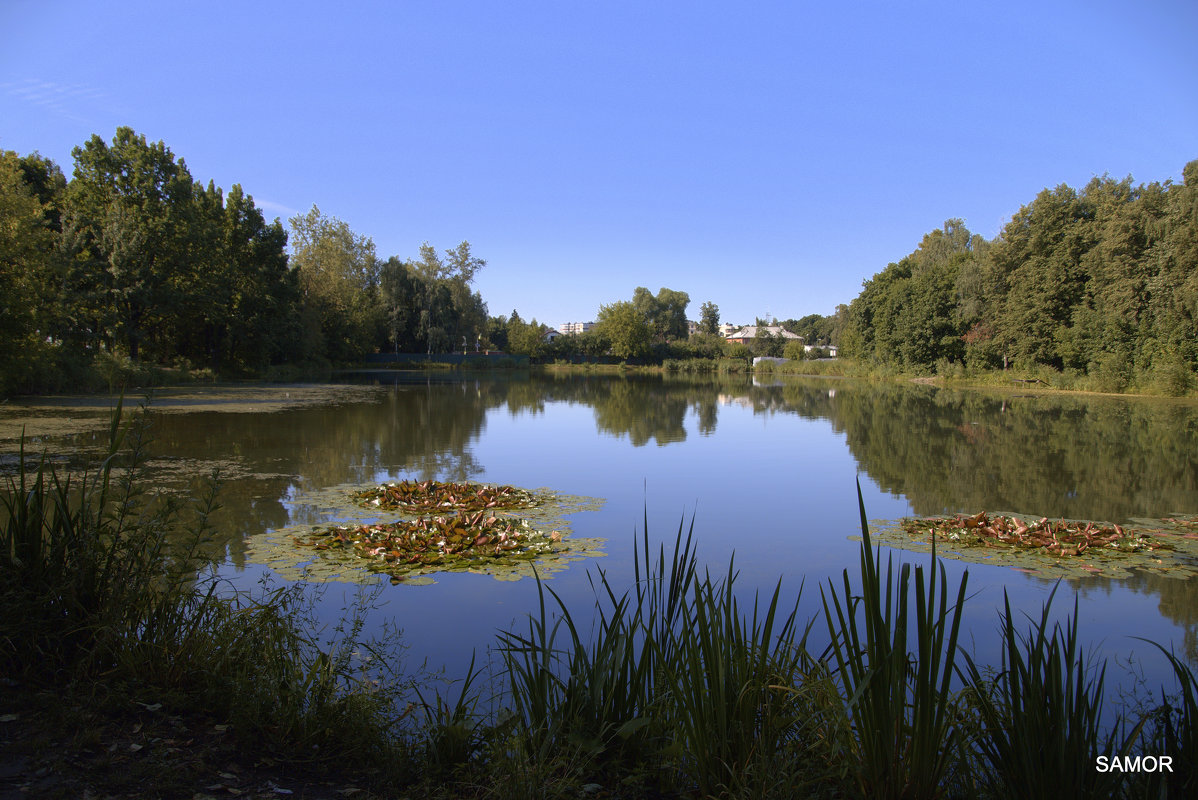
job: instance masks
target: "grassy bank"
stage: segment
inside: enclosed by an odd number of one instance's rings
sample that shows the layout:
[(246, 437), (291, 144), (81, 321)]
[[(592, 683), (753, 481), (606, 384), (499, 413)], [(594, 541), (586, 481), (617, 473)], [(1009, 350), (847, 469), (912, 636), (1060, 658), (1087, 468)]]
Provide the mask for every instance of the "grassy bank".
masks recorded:
[[(737, 592), (735, 562), (718, 574), (699, 570), (693, 527), (680, 526), (670, 546), (651, 547), (647, 529), (636, 544), (633, 576), (592, 573), (593, 606), (572, 609), (542, 582), (537, 606), (524, 622), (497, 636), (494, 663), (481, 665), (449, 688), (403, 666), (394, 632), (364, 636), (365, 595), (331, 635), (318, 630), (308, 587), (263, 587), (252, 595), (232, 590), (192, 557), (219, 496), (216, 476), (205, 496), (176, 502), (149, 494), (139, 472), (146, 444), (140, 422), (113, 420), (109, 453), (91, 473), (65, 477), (32, 458), (0, 493), (0, 673), (0, 737), (19, 760), (0, 780), (48, 795), (187, 796), (219, 786), (250, 796), (280, 796), (271, 786), (308, 797), (377, 796), (556, 797), (1184, 797), (1196, 789), (1198, 690), (1191, 668), (1169, 653), (1177, 685), (1111, 717), (1103, 695), (1105, 668), (1083, 652), (1076, 612), (1059, 624), (1049, 614), (1019, 620), (1007, 606), (998, 615), (1003, 664), (976, 664), (958, 641), (969, 576), (950, 582), (939, 563), (895, 565), (872, 549), (862, 505), (859, 564), (819, 588), (821, 613), (804, 620), (798, 598)], [(1173, 756), (1173, 773), (1098, 772), (1096, 758), (1121, 754)], [(39, 769), (69, 776), (37, 790)]]

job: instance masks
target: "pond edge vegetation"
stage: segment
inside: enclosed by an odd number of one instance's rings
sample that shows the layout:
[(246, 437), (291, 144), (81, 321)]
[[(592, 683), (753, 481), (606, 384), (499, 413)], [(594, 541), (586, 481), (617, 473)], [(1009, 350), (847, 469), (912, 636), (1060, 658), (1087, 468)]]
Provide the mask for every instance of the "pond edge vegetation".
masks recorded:
[[(819, 587), (822, 611), (805, 621), (778, 581), (769, 595), (738, 593), (735, 557), (722, 573), (699, 569), (693, 520), (681, 523), (672, 544), (651, 545), (647, 516), (635, 549), (632, 585), (598, 567), (589, 573), (595, 606), (576, 610), (539, 580), (538, 605), (522, 624), (499, 634), (487, 661), (447, 688), (424, 671), (405, 672), (398, 632), (366, 638), (365, 617), (375, 596), (363, 594), (330, 636), (314, 622), (310, 587), (294, 585), (239, 592), (195, 562), (188, 548), (167, 547), (167, 534), (185, 530), (197, 542), (208, 533), (220, 477), (203, 496), (184, 501), (149, 494), (140, 475), (147, 435), (142, 418), (122, 426), (119, 407), (111, 422), (109, 453), (95, 469), (79, 476), (61, 476), (46, 461), (19, 470), (0, 494), (0, 672), (9, 676), (0, 695), (47, 688), (85, 704), (100, 696), (187, 712), (201, 709), (224, 720), (245, 758), (312, 767), (370, 782), (378, 796), (577, 797), (582, 792), (612, 797), (1081, 798), (1186, 797), (1198, 790), (1198, 683), (1190, 666), (1162, 645), (1177, 682), (1111, 718), (1103, 716), (1105, 665), (1080, 647), (1077, 604), (1063, 622), (1053, 621), (1051, 595), (1038, 616), (1020, 620), (1007, 601), (999, 613), (1002, 665), (977, 664), (959, 641), (969, 573), (951, 581), (933, 551), (928, 565), (897, 564), (874, 548), (858, 486), (862, 539), (858, 566)], [(1097, 758), (1142, 755), (1172, 756), (1172, 772), (1099, 771)]]

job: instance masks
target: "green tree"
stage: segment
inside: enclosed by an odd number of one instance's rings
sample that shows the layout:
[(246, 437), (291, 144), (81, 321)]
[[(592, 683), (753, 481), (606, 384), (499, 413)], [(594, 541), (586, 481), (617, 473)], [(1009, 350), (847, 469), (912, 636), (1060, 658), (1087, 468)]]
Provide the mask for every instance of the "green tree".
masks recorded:
[(204, 278), (195, 268), (210, 263), (211, 255), (201, 252), (207, 243), (193, 237), (195, 207), (194, 184), (182, 159), (177, 160), (163, 142), (151, 143), (128, 127), (119, 127), (110, 147), (99, 136), (92, 136), (85, 145), (74, 149), (75, 169), (67, 194), (69, 239), (76, 271), (72, 285), (81, 288), (87, 319), (78, 322), (101, 336), (104, 343), (124, 345), (131, 358), (139, 359), (144, 344), (153, 347), (158, 358), (169, 356), (174, 324), (187, 299), (178, 293), (179, 284)]
[(647, 357), (651, 350), (652, 332), (649, 323), (641, 310), (637, 308), (635, 302), (619, 301), (600, 307), (594, 330), (608, 342), (612, 355), (623, 359)]
[(531, 358), (538, 358), (545, 354), (548, 348), (548, 344), (544, 338), (546, 328), (534, 318), (526, 324), (514, 309), (507, 323), (507, 330), (508, 348), (511, 353), (516, 354), (527, 355)]
[[(488, 327), (487, 307), (480, 294), (471, 291), (470, 286), (477, 272), (486, 265), (486, 261), (473, 255), (469, 241), (463, 241), (456, 248), (446, 250), (444, 260), (427, 241), (420, 246), (418, 259), (410, 266), (422, 280), (426, 291), (425, 303), (420, 319), (420, 327), (430, 353), (461, 346), (468, 350), (480, 342)], [(433, 346), (434, 339), (441, 343), (438, 348)]]
[(753, 355), (761, 357), (781, 357), (785, 340), (780, 336), (774, 335), (766, 325), (757, 325), (755, 336), (750, 346)]
[(718, 306), (710, 300), (702, 304), (700, 308), (700, 321), (699, 328), (701, 332), (714, 335), (719, 332), (719, 326), (720, 314)]
[(637, 287), (634, 292), (632, 303), (633, 308), (642, 316), (649, 328), (652, 340), (660, 342), (687, 337), (688, 331), (686, 309), (689, 304), (689, 297), (688, 293), (661, 287), (655, 297), (644, 287)]
[(33, 187), (26, 182), (21, 160), (16, 153), (0, 150), (0, 341), (5, 342), (0, 349), (0, 395), (29, 387), (48, 348), (39, 325), (49, 316), (48, 304), (54, 252), (54, 233), (46, 214), (46, 204), (40, 201)]
[(805, 359), (807, 355), (803, 341), (791, 339), (787, 341), (783, 349), (782, 356), (788, 359), (797, 361)]
[(387, 337), (395, 352), (419, 352), (426, 341), (426, 335), (420, 324), (430, 296), (426, 281), (421, 277), (410, 263), (392, 255), (385, 261), (380, 270), (380, 295), (387, 328)]
[(308, 213), (290, 218), (292, 255), (291, 263), (297, 274), (306, 336), (306, 351), (336, 361), (353, 360), (372, 350), (379, 337), (379, 329), (385, 329), (385, 317), (379, 298), (379, 264), (372, 239), (354, 233), (343, 220), (324, 216), (315, 204)]
[(298, 348), (301, 326), (299, 311), (300, 292), (297, 273), (290, 269), (286, 251), (287, 234), (278, 218), (268, 223), (251, 196), (244, 193), (240, 185), (234, 184), (225, 199), (220, 219), (220, 239), (222, 258), (229, 264), (226, 314), (217, 337), (225, 363), (235, 367), (261, 370), (271, 363), (301, 359), (303, 355)]

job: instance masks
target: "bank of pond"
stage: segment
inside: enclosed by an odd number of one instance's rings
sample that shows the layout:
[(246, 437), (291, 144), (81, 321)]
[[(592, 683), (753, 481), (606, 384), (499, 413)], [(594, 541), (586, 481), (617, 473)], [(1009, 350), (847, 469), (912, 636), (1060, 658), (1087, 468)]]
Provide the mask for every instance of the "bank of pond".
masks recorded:
[[(486, 659), (452, 682), (404, 666), (399, 635), (364, 636), (364, 619), (375, 596), (366, 588), (329, 639), (311, 616), (311, 587), (300, 583), (235, 592), (177, 543), (208, 536), (220, 487), (186, 501), (164, 501), (150, 492), (138, 468), (144, 456), (138, 426), (112, 420), (108, 455), (90, 472), (66, 476), (47, 465), (21, 466), (0, 495), (0, 669), (12, 686), (55, 687), (80, 703), (121, 691), (137, 701), (219, 716), (244, 753), (282, 763), (319, 763), (335, 774), (370, 775), (383, 796), (572, 797), (1087, 798), (1192, 797), (1198, 787), (1198, 682), (1185, 659), (1165, 650), (1176, 683), (1114, 702), (1105, 693), (1106, 666), (1083, 648), (1076, 604), (1061, 617), (1050, 594), (1039, 615), (1022, 618), (1006, 603), (997, 613), (1002, 663), (977, 663), (959, 638), (970, 576), (950, 580), (934, 553), (922, 564), (899, 563), (876, 547), (858, 489), (861, 541), (857, 566), (818, 587), (820, 613), (804, 620), (796, 596), (737, 593), (735, 560), (717, 574), (700, 568), (693, 520), (655, 546), (647, 524), (634, 539), (633, 575), (591, 571), (592, 607), (574, 608), (537, 577), (537, 608), (490, 643)], [(439, 566), (428, 559), (522, 557), (534, 570), (571, 541), (560, 529), (533, 538), (512, 516), (554, 501), (543, 494), (506, 485), (410, 483), (375, 486), (349, 496), (359, 506), (393, 512), (402, 519), (314, 532), (299, 549), (322, 555), (340, 548), (383, 565)], [(1050, 538), (1076, 550), (1124, 541), (1090, 525), (1057, 530), (1047, 523), (972, 515), (950, 521), (977, 536)]]

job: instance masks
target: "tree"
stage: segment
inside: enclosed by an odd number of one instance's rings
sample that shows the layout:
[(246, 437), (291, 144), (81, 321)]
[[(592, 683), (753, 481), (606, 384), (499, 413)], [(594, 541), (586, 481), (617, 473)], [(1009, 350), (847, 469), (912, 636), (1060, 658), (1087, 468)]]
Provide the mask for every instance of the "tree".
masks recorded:
[(292, 265), (297, 273), (308, 340), (307, 350), (335, 361), (353, 360), (374, 348), (378, 327), (385, 327), (383, 311), (378, 299), (380, 269), (373, 241), (368, 237), (355, 234), (343, 220), (325, 216), (315, 204), (308, 212), (291, 218)]
[(617, 357), (624, 359), (644, 357), (650, 354), (652, 335), (649, 323), (634, 302), (618, 301), (611, 304), (601, 306), (597, 318), (595, 330), (610, 343), (611, 353)]
[(766, 325), (758, 325), (754, 339), (750, 347), (754, 356), (781, 357), (785, 340), (779, 335), (775, 337)]
[(0, 150), (0, 340), (4, 343), (0, 350), (0, 393), (6, 394), (27, 384), (35, 372), (45, 349), (45, 337), (39, 331), (40, 322), (49, 316), (48, 304), (53, 253), (53, 232), (46, 218), (44, 205), (26, 181), (21, 162), (16, 153)]
[(718, 306), (710, 300), (702, 304), (700, 308), (700, 321), (699, 328), (701, 332), (714, 335), (718, 333), (719, 329), (720, 312)]
[(220, 220), (222, 255), (229, 265), (227, 323), (220, 340), (228, 363), (262, 370), (269, 364), (285, 360), (299, 360), (303, 355), (298, 349), (300, 322), (298, 307), (300, 291), (296, 273), (290, 269), (286, 251), (287, 235), (278, 218), (268, 223), (250, 195), (245, 194), (239, 184), (234, 184), (225, 200)]
[(805, 359), (808, 355), (803, 342), (804, 341), (793, 339), (787, 341), (783, 348), (782, 356), (787, 359), (796, 361)]
[(668, 340), (684, 338), (688, 337), (688, 328), (686, 310), (689, 304), (689, 295), (685, 292), (668, 289), (663, 287), (659, 291), (656, 299), (658, 310), (658, 317), (656, 323), (657, 332), (663, 340)]
[(662, 287), (655, 297), (644, 287), (636, 287), (631, 303), (649, 327), (653, 341), (665, 342), (671, 339), (684, 338), (689, 334), (685, 310), (689, 304), (689, 297), (687, 293)]
[[(441, 258), (434, 247), (427, 242), (421, 243), (419, 258), (411, 266), (424, 282), (426, 301), (422, 310), (420, 327), (426, 340), (428, 352), (440, 351), (446, 342), (452, 347), (464, 342), (467, 348), (480, 340), (488, 327), (487, 308), (479, 293), (471, 292), (469, 287), (478, 271), (486, 265), (486, 261), (473, 255), (469, 241), (463, 241), (457, 247), (445, 251), (445, 259)], [(441, 345), (433, 347), (434, 333)], [(434, 302), (439, 295), (442, 302)], [(439, 294), (443, 288), (447, 294)]]
[(527, 355), (531, 358), (536, 358), (542, 356), (548, 347), (544, 339), (546, 328), (534, 318), (526, 324), (514, 309), (507, 323), (507, 331), (508, 348), (511, 353)]
[(395, 352), (417, 352), (426, 338), (421, 326), (421, 319), (428, 295), (425, 282), (410, 263), (392, 255), (384, 263), (380, 271), (380, 294), (387, 331), (387, 337)]
[(73, 283), (88, 296), (86, 314), (91, 318), (80, 322), (110, 344), (121, 343), (133, 359), (139, 358), (144, 344), (155, 348), (157, 357), (169, 356), (174, 322), (184, 303), (176, 287), (190, 281), (204, 282), (204, 273), (196, 268), (211, 262), (210, 254), (203, 252), (207, 242), (193, 237), (195, 202), (193, 181), (182, 159), (177, 160), (162, 141), (152, 144), (128, 127), (118, 128), (111, 147), (94, 134), (84, 146), (72, 150), (75, 161), (74, 178), (68, 188), (68, 222), (76, 272)]

